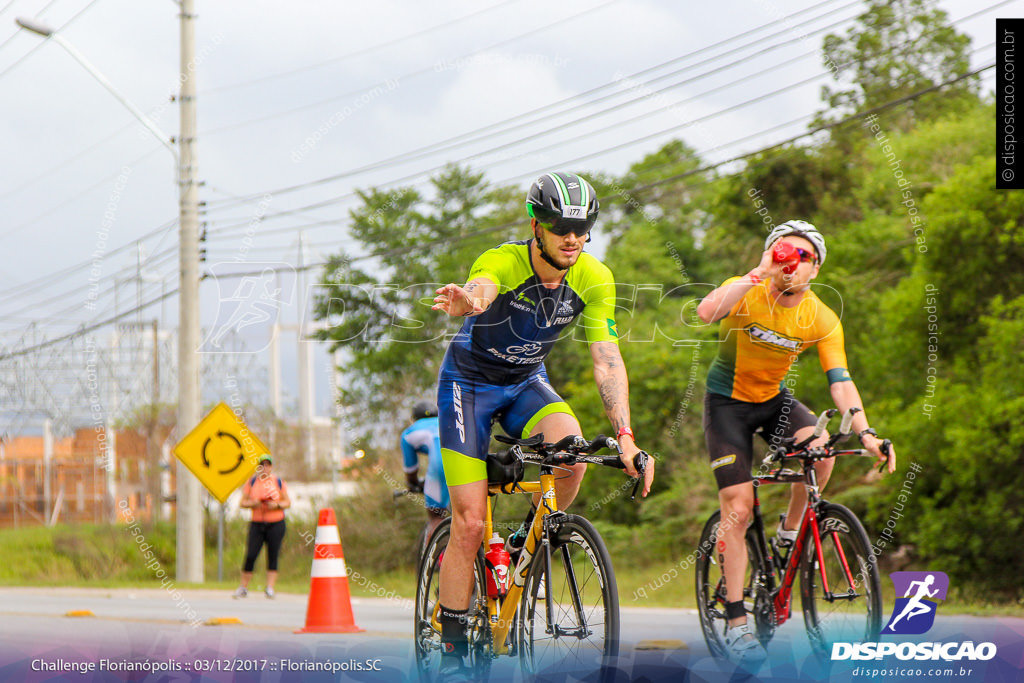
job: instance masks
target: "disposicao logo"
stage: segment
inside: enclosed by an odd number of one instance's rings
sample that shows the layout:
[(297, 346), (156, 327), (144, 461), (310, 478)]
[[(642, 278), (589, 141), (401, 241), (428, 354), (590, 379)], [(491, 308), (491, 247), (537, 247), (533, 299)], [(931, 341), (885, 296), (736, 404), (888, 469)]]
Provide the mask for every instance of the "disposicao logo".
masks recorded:
[(925, 633), (933, 626), (938, 603), (945, 600), (949, 585), (949, 578), (944, 572), (934, 571), (919, 572), (908, 571), (890, 573), (896, 592), (897, 597), (892, 615), (882, 634), (916, 635)]
[[(948, 591), (949, 579), (945, 573), (937, 571), (895, 572), (890, 575), (898, 596), (890, 619), (879, 635), (917, 635), (925, 633), (933, 627), (938, 603), (945, 599)], [(888, 656), (894, 656), (901, 660), (941, 660), (945, 661), (968, 660), (991, 660), (997, 653), (996, 645), (990, 642), (975, 643), (971, 641), (954, 642), (836, 642), (832, 644), (831, 660), (879, 660)]]

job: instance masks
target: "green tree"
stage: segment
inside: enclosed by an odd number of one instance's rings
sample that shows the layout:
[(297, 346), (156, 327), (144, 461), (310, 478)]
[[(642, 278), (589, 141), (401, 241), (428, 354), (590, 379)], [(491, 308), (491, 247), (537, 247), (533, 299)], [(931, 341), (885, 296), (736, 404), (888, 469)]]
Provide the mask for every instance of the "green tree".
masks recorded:
[[(710, 179), (695, 151), (676, 139), (631, 166), (621, 178), (596, 178), (595, 185), (603, 207), (596, 232), (612, 235), (604, 259), (616, 277), (618, 303), (616, 321), (620, 337), (619, 346), (629, 374), (631, 419), (640, 446), (659, 458), (655, 491), (665, 491), (673, 471), (693, 456), (705, 461), (697, 447), (700, 421), (704, 374), (710, 346), (699, 343), (710, 338), (710, 330), (692, 315), (696, 299), (703, 295), (701, 251), (697, 247), (707, 216), (705, 197)], [(553, 383), (578, 415), (585, 433), (607, 431), (607, 419), (591, 378), (591, 363), (586, 343), (558, 344), (546, 364)], [(620, 489), (625, 482), (613, 472), (591, 471), (578, 498), (582, 506), (601, 505), (601, 519), (635, 524), (649, 505), (637, 506)], [(665, 526), (663, 538), (675, 532)], [(656, 514), (653, 519), (668, 522), (667, 518)]]
[(457, 323), (431, 309), (435, 289), (446, 282), (464, 282), (470, 265), (483, 250), (514, 237), (522, 228), (520, 196), (516, 190), (490, 187), (482, 174), (452, 165), (431, 180), (430, 199), (408, 186), (389, 191), (373, 189), (359, 193), (363, 205), (350, 212), (352, 246), (329, 259), (314, 306), (314, 317), (331, 325), (317, 336), (331, 342), (331, 350), (343, 349), (345, 384), (339, 388), (341, 402), (377, 424), (397, 426), (408, 412), (409, 403), (418, 396), (432, 397), (448, 334), (454, 333)]
[[(920, 565), (942, 567), (970, 599), (996, 603), (1024, 596), (1024, 580), (1014, 568), (1024, 563), (1024, 546), (1006, 540), (1020, 536), (1024, 523), (1018, 512), (1024, 507), (1024, 424), (1019, 417), (1024, 409), (1020, 378), (1024, 375), (1024, 296), (1008, 302), (996, 296), (977, 327), (972, 352), (949, 362), (943, 353), (934, 397), (922, 397), (899, 416), (895, 435), (904, 445), (904, 463), (917, 462), (919, 473), (906, 489), (911, 492), (888, 553), (897, 544), (910, 544)], [(889, 483), (887, 495), (878, 495), (872, 507), (875, 529), (883, 526), (905, 479), (900, 477)], [(947, 346), (947, 338), (942, 334), (940, 348)], [(947, 330), (944, 316), (939, 331)], [(916, 382), (925, 385), (923, 373)]]
[[(932, 0), (872, 0), (845, 36), (830, 34), (823, 40), (823, 57), (840, 89), (823, 86), (822, 96), (837, 120), (859, 111), (863, 111), (939, 84), (969, 71), (969, 38), (949, 24), (947, 12), (937, 8)], [(956, 110), (962, 103), (976, 101), (978, 79), (965, 79), (942, 90), (914, 100), (899, 109), (897, 128), (908, 131), (916, 121), (929, 119), (944, 111)]]
[(702, 251), (706, 261), (713, 265), (709, 270), (710, 283), (718, 285), (728, 277), (744, 272), (757, 265), (764, 249), (764, 240), (773, 227), (793, 218), (815, 223), (821, 212), (821, 204), (840, 182), (845, 173), (842, 167), (825, 167), (819, 151), (799, 146), (788, 146), (752, 156), (739, 172), (722, 178), (716, 183), (711, 194), (713, 220), (709, 221)]

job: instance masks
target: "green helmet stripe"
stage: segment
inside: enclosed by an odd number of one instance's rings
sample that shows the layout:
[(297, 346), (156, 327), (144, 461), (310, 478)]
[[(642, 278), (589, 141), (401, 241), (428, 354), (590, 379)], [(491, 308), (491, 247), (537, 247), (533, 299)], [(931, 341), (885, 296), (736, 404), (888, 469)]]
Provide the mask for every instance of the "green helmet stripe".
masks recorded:
[(554, 180), (560, 196), (562, 205), (564, 206), (571, 205), (570, 193), (564, 181), (558, 173), (549, 174)]
[(589, 204), (589, 192), (586, 181), (579, 177), (573, 174), (565, 174), (571, 180), (575, 180), (580, 189), (580, 203), (576, 204), (572, 202), (571, 193), (562, 174), (556, 173), (548, 175), (555, 179), (558, 190), (561, 197), (563, 206), (582, 206), (585, 211)]

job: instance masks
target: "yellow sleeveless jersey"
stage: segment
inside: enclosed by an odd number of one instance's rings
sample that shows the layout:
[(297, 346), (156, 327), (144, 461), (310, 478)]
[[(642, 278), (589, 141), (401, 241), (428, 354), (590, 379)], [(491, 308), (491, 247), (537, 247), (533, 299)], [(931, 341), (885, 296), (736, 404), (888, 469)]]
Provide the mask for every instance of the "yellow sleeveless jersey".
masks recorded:
[[(766, 281), (752, 287), (720, 322), (719, 337), (720, 347), (707, 375), (707, 390), (745, 402), (764, 402), (778, 394), (786, 375), (800, 353), (816, 343), (822, 367), (831, 383), (851, 380), (847, 365), (842, 326), (837, 315), (809, 289), (798, 306), (787, 308), (777, 303), (770, 295), (770, 282)], [(723, 282), (724, 287), (741, 278), (734, 277)]]

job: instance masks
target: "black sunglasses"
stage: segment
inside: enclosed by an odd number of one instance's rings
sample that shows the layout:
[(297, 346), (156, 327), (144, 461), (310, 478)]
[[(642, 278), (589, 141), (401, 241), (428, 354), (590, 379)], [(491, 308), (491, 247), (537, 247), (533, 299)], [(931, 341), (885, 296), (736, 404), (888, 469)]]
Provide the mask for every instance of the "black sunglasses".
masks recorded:
[(581, 223), (575, 221), (569, 222), (550, 224), (540, 224), (548, 231), (557, 236), (565, 236), (571, 232), (578, 237), (584, 237), (591, 231), (593, 224), (589, 222)]

